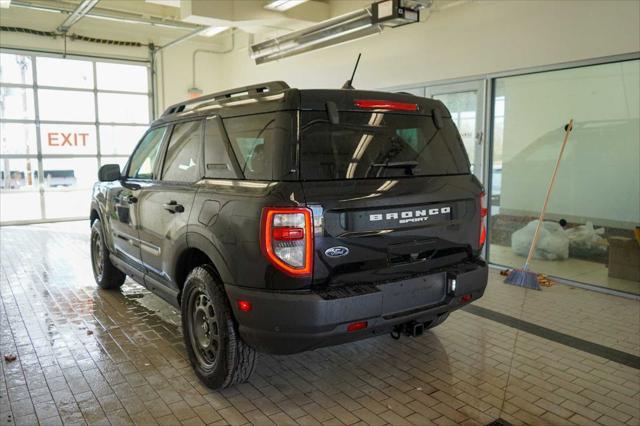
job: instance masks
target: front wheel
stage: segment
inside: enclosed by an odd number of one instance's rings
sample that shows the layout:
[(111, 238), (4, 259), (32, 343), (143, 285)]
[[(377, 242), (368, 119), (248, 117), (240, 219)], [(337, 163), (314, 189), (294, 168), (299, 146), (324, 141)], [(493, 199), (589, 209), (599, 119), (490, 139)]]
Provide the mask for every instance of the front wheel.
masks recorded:
[(116, 289), (120, 288), (126, 279), (126, 275), (116, 268), (112, 263), (109, 257), (109, 252), (106, 246), (104, 237), (102, 231), (101, 221), (97, 218), (93, 223), (91, 229), (91, 253), (92, 267), (95, 280), (99, 287), (106, 289)]
[(218, 281), (210, 266), (195, 267), (188, 276), (183, 291), (181, 307), (183, 335), (188, 356), (196, 374), (205, 385), (213, 389), (229, 387), (247, 381), (255, 368), (256, 352), (240, 339), (222, 284)]

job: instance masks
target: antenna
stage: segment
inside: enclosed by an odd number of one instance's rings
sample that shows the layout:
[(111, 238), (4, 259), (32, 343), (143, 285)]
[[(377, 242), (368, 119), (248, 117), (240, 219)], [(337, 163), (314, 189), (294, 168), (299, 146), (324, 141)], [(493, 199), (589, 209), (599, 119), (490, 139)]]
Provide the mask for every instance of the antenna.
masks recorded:
[(342, 87), (342, 89), (354, 90), (355, 89), (352, 85), (353, 80), (358, 67), (359, 62), (361, 57), (361, 53), (359, 53), (355, 64), (351, 78), (346, 81)]

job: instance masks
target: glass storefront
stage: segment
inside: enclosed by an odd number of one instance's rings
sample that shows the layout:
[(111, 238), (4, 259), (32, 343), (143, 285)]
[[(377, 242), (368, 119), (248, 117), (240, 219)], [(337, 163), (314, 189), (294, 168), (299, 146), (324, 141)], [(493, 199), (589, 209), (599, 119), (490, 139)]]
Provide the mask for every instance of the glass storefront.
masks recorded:
[[(0, 57), (0, 224), (87, 217), (91, 187), (97, 178), (97, 170), (100, 164), (113, 163), (123, 164), (144, 131), (150, 120), (150, 89), (147, 66), (139, 64), (72, 59), (1, 52)], [(79, 212), (78, 207), (84, 205), (86, 209)]]
[[(483, 116), (484, 94), (480, 80), (394, 89), (441, 100), (449, 109), (459, 129), (476, 175), (483, 180), (489, 198), (489, 236), (486, 255), (491, 263), (509, 268), (521, 267), (531, 243), (532, 228), (539, 213), (564, 134), (563, 126), (573, 117), (575, 125), (564, 155), (549, 206), (542, 237), (532, 267), (537, 272), (563, 279), (640, 295), (640, 244), (633, 232), (640, 224), (640, 60), (623, 61), (488, 79), (492, 109), (485, 126), (477, 119)], [(478, 173), (484, 162), (490, 161), (487, 173)], [(489, 140), (479, 135), (488, 133), (487, 128), (492, 130)]]
[(564, 133), (563, 125), (573, 117), (575, 124), (562, 160), (532, 267), (536, 272), (631, 293), (640, 293), (640, 247), (634, 235), (634, 228), (640, 225), (640, 60), (629, 61), (501, 78), (494, 80), (493, 113), (494, 130), (493, 135), (488, 259), (493, 263), (510, 267), (520, 267), (531, 243), (534, 224), (541, 208), (549, 181), (558, 156)]

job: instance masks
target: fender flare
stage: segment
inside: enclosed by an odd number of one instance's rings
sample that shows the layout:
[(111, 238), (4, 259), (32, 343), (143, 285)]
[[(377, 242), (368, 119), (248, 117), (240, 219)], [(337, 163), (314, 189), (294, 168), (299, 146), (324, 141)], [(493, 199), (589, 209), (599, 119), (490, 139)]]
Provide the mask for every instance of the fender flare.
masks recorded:
[(221, 252), (211, 241), (201, 234), (196, 232), (187, 232), (187, 243), (188, 247), (198, 249), (207, 255), (212, 262), (224, 284), (233, 284), (234, 280), (230, 270)]

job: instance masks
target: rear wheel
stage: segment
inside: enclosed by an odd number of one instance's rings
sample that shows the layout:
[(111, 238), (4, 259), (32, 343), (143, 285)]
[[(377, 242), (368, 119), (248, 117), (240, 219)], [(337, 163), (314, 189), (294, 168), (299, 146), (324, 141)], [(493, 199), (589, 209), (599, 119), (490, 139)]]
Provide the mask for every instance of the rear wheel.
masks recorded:
[(229, 387), (247, 381), (254, 369), (256, 362), (256, 352), (241, 340), (228, 302), (221, 283), (217, 279), (215, 274), (209, 266), (195, 267), (186, 280), (183, 292), (181, 307), (183, 334), (188, 356), (196, 374), (205, 385), (213, 389)]
[(92, 225), (91, 232), (91, 254), (92, 266), (94, 277), (98, 286), (104, 289), (116, 289), (120, 288), (126, 279), (126, 275), (115, 267), (111, 262), (109, 258), (109, 253), (105, 243), (100, 220), (96, 219)]

